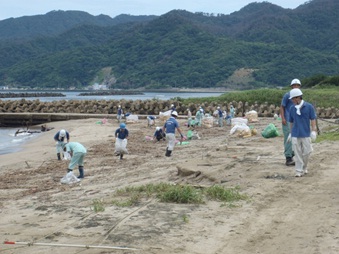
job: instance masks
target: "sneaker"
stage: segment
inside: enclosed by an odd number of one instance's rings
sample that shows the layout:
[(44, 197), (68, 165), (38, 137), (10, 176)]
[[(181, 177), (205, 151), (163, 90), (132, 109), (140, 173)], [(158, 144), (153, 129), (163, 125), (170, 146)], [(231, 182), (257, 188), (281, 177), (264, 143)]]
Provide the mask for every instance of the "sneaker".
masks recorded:
[(302, 174), (301, 173), (297, 173), (296, 172), (295, 177), (302, 177)]

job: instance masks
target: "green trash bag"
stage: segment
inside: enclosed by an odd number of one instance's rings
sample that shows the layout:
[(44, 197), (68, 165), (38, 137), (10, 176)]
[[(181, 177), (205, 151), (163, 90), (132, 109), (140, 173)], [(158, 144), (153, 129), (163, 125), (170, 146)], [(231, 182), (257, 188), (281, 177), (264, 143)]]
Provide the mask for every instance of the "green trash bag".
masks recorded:
[(192, 130), (189, 130), (187, 133), (187, 139), (190, 140), (192, 139), (193, 134)]
[(270, 123), (261, 133), (264, 138), (271, 138), (279, 136), (279, 133), (276, 127), (273, 123)]

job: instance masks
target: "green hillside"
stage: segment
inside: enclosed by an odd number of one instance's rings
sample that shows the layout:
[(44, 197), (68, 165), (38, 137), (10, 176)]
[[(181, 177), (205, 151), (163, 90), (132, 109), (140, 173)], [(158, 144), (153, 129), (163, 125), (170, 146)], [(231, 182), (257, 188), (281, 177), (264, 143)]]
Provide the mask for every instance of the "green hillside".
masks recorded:
[[(89, 14), (80, 17), (88, 17), (91, 23), (83, 21), (77, 26), (71, 26), (60, 34), (41, 33), (38, 39), (33, 32), (31, 36), (25, 31), (25, 40), (16, 41), (0, 40), (0, 86), (36, 88), (83, 88), (95, 82), (104, 82), (112, 88), (168, 88), (175, 87), (202, 88), (223, 87), (230, 89), (247, 89), (251, 88), (285, 86), (295, 77), (302, 79), (317, 75), (332, 76), (338, 75), (339, 65), (339, 34), (336, 30), (339, 26), (339, 0), (313, 0), (293, 10), (285, 9), (267, 2), (249, 4), (240, 10), (229, 15), (209, 15), (202, 13), (192, 13), (182, 10), (175, 10), (159, 17), (149, 16), (137, 19), (127, 15), (118, 17), (113, 22), (107, 17), (99, 19), (107, 23), (98, 25)], [(112, 71), (100, 80), (102, 69)], [(65, 13), (72, 16), (72, 12), (62, 12), (57, 15), (61, 20)], [(46, 14), (47, 22), (58, 23), (57, 19), (49, 20), (50, 14)], [(8, 26), (17, 19), (4, 20)], [(3, 32), (1, 28), (4, 21), (0, 21), (0, 39)], [(25, 17), (25, 23), (30, 24), (29, 17)], [(81, 13), (75, 12), (77, 18)], [(35, 24), (36, 20), (31, 17)]]

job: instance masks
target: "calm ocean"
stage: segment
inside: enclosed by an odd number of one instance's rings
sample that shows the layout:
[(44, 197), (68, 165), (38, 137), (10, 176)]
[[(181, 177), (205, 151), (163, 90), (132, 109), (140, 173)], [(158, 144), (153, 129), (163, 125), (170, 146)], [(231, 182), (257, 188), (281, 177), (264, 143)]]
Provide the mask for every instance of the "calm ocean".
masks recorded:
[[(38, 99), (43, 102), (66, 100), (119, 100), (123, 99), (132, 100), (143, 100), (152, 99), (167, 100), (178, 97), (183, 98), (193, 98), (212, 97), (216, 97), (222, 94), (221, 92), (202, 93), (184, 92), (171, 92), (167, 93), (163, 92), (146, 92), (142, 95), (127, 95), (95, 96), (78, 96), (79, 91), (51, 91), (65, 94), (65, 97), (25, 97), (24, 100), (36, 100)], [(14, 135), (18, 128), (8, 128), (0, 127), (0, 154), (6, 154), (20, 151), (22, 149), (22, 145), (32, 138), (36, 138), (41, 134), (35, 133), (28, 135), (22, 135), (16, 136)], [(8, 91), (12, 93), (32, 92), (37, 93), (47, 91)], [(6, 98), (0, 100), (19, 100), (23, 98)], [(6, 91), (1, 91), (1, 93), (6, 93), (7, 89)], [(24, 128), (23, 126), (21, 130)]]

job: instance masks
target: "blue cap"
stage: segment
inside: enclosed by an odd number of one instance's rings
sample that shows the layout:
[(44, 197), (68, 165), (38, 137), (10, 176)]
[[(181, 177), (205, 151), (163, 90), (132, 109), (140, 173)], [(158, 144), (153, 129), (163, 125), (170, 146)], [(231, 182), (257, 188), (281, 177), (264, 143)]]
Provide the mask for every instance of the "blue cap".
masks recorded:
[(121, 123), (120, 126), (120, 128), (125, 129), (126, 128), (126, 124), (125, 123)]

